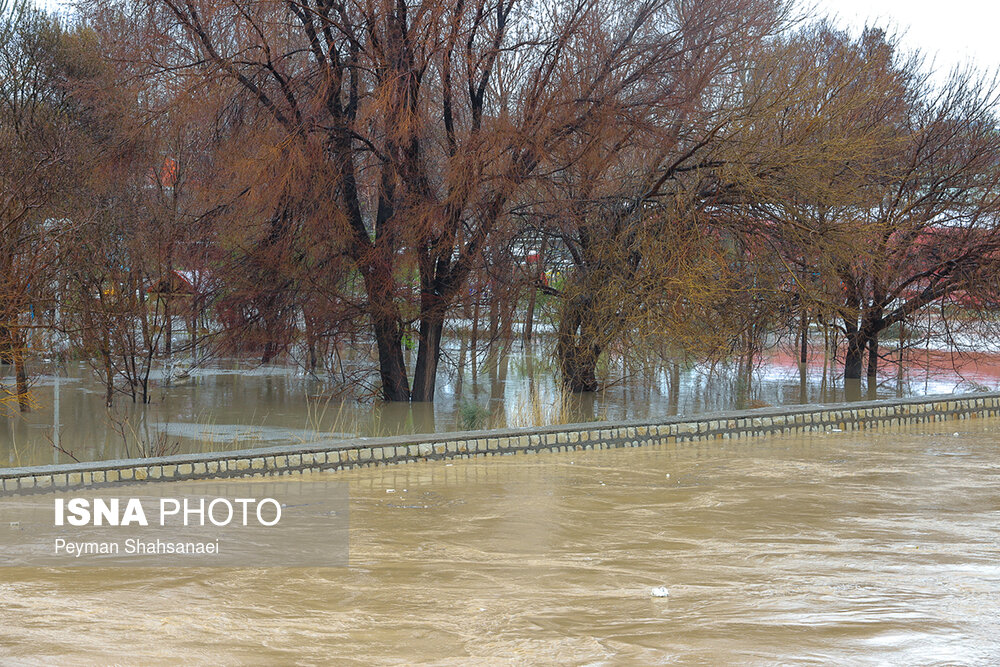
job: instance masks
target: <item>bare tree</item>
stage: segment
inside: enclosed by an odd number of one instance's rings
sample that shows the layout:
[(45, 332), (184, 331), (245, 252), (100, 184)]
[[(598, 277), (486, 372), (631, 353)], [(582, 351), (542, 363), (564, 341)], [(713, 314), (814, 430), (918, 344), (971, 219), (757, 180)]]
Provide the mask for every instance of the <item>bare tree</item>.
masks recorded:
[[(867, 349), (869, 377), (877, 372), (879, 334), (892, 325), (909, 321), (916, 313), (958, 291), (992, 289), (998, 238), (996, 211), (999, 143), (995, 135), (997, 91), (996, 83), (956, 71), (942, 88), (931, 85), (917, 57), (901, 54), (892, 39), (874, 28), (852, 42), (847, 36), (823, 27), (807, 37), (821, 48), (829, 65), (812, 84), (814, 92), (768, 127), (761, 142), (766, 160), (782, 167), (760, 172), (749, 189), (753, 194), (749, 209), (788, 273), (788, 285), (802, 305), (838, 322), (846, 343), (845, 378), (860, 379)], [(817, 52), (809, 48), (805, 53), (809, 61)]]
[(62, 225), (54, 222), (66, 211), (65, 205), (78, 182), (71, 136), (80, 112), (62, 84), (68, 76), (86, 76), (85, 66), (73, 66), (73, 59), (86, 52), (87, 33), (81, 31), (69, 32), (25, 1), (0, 2), (0, 363), (14, 365), (16, 381), (14, 394), (21, 411), (28, 410), (28, 375), (25, 365), (28, 332), (41, 326), (42, 319), (52, 302), (53, 271), (58, 256)]
[[(786, 16), (781, 4), (754, 0), (670, 4), (668, 23), (656, 38), (669, 52), (648, 77), (617, 96), (608, 117), (592, 118), (585, 131), (571, 138), (546, 163), (556, 175), (537, 186), (537, 202), (527, 204), (538, 229), (553, 240), (553, 252), (564, 255), (570, 269), (561, 288), (547, 290), (561, 299), (556, 348), (564, 381), (573, 391), (592, 391), (600, 385), (596, 376), (597, 359), (613, 345), (649, 352), (659, 346), (648, 344), (661, 337), (672, 338), (678, 347), (709, 349), (725, 346), (716, 313), (735, 265), (723, 247), (724, 218), (712, 213), (713, 202), (724, 194), (718, 174), (724, 164), (740, 159), (743, 148), (735, 144), (732, 136), (764, 111), (743, 85), (749, 70), (759, 66), (756, 59), (770, 39), (783, 28)], [(599, 47), (578, 56), (598, 60), (604, 57)], [(709, 318), (716, 318), (714, 326), (698, 326)], [(574, 84), (584, 89), (588, 83), (579, 79)]]
[[(390, 400), (433, 400), (444, 320), (492, 235), (503, 226), (516, 197), (550, 157), (598, 117), (608, 124), (622, 94), (649, 84), (680, 51), (695, 57), (670, 28), (681, 19), (686, 3), (624, 0), (612, 3), (584, 0), (538, 5), (507, 0), (423, 4), (233, 0), (224, 3), (161, 0), (144, 9), (123, 2), (103, 5), (139, 18), (145, 39), (170, 46), (171, 58), (156, 74), (230, 84), (233, 96), (253, 102), (256, 160), (247, 196), (261, 202), (260, 211), (295, 210), (295, 223), (326, 231), (335, 244), (311, 268), (318, 272), (337, 255), (349, 257), (363, 281), (367, 313), (377, 345), (383, 396)], [(412, 293), (399, 278), (399, 268), (413, 260), (418, 270), (419, 347), (411, 386), (402, 353), (402, 339), (410, 318), (405, 303)]]

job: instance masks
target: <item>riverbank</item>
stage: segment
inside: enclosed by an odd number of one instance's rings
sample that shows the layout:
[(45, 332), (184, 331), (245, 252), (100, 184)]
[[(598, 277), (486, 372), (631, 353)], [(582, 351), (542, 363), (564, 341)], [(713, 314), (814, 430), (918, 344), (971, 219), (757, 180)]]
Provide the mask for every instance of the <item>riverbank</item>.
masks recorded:
[(42, 493), (53, 490), (115, 486), (145, 482), (254, 477), (308, 473), (404, 463), (432, 459), (455, 459), (518, 454), (531, 454), (687, 443), (700, 440), (725, 440), (819, 431), (848, 431), (888, 424), (905, 424), (1000, 415), (1000, 392), (878, 400), (841, 404), (767, 408), (642, 421), (585, 424), (373, 438), (195, 454), (0, 469), (0, 490), (4, 494)]

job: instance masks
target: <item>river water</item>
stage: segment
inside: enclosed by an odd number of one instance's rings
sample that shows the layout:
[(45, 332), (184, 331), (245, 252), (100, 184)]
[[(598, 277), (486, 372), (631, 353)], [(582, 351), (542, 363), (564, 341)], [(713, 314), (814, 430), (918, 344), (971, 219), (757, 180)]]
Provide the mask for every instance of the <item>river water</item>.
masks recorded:
[[(6, 665), (333, 664), (647, 665), (654, 664), (842, 664), (989, 665), (1000, 661), (1000, 421), (988, 419), (895, 428), (862, 433), (827, 433), (632, 449), (424, 463), (315, 475), (351, 483), (351, 556), (348, 568), (306, 570), (0, 569), (0, 662)], [(665, 585), (670, 596), (654, 599), (649, 591)]]

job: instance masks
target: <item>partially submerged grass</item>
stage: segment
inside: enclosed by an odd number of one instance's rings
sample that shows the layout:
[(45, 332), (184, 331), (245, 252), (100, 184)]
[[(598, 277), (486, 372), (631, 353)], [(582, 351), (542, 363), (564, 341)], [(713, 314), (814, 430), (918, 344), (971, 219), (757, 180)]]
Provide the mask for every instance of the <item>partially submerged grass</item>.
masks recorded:
[(459, 430), (479, 430), (560, 425), (573, 423), (606, 420), (606, 415), (603, 411), (597, 415), (586, 415), (581, 405), (581, 397), (557, 389), (551, 392), (545, 391), (537, 391), (520, 394), (512, 401), (506, 401), (493, 410), (473, 402), (464, 402), (459, 410), (458, 425)]

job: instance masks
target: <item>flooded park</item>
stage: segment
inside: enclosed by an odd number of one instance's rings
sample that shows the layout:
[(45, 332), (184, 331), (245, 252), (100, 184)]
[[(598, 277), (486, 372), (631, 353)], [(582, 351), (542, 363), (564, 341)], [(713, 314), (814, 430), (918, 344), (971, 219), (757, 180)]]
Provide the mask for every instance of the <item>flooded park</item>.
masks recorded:
[[(414, 656), (435, 664), (854, 664), (987, 665), (1000, 661), (1000, 567), (995, 556), (1000, 535), (1000, 460), (996, 418), (896, 427), (861, 433), (823, 433), (630, 449), (421, 463), (303, 476), (316, 482), (333, 477), (350, 483), (350, 567), (324, 569), (171, 569), (36, 569), (0, 569), (0, 654), (5, 665), (173, 665), (181, 654), (189, 664), (412, 664)], [(667, 597), (651, 597), (656, 587), (666, 587)]]
[[(220, 359), (185, 373), (183, 378), (165, 382), (166, 371), (152, 372), (150, 403), (142, 405), (120, 396), (111, 410), (104, 406), (104, 390), (87, 362), (41, 364), (31, 386), (32, 410), (0, 416), (0, 466), (12, 467), (197, 452), (222, 451), (287, 444), (332, 443), (352, 438), (635, 419), (655, 419), (737, 409), (990, 390), (1000, 387), (1000, 357), (990, 354), (961, 357), (942, 353), (909, 361), (905, 369), (890, 366), (879, 382), (860, 383), (853, 388), (819, 357), (804, 367), (782, 349), (773, 349), (748, 371), (734, 362), (698, 363), (691, 360), (670, 362), (628, 373), (618, 369), (623, 378), (600, 391), (573, 395), (563, 391), (547, 347), (539, 344), (529, 347), (516, 346), (510, 353), (474, 368), (471, 362), (444, 369), (435, 403), (399, 404), (339, 395), (331, 391), (337, 379), (333, 374), (308, 372), (293, 362), (266, 364)], [(446, 349), (456, 360), (465, 354), (458, 344)], [(0, 383), (6, 368), (0, 365)]]

